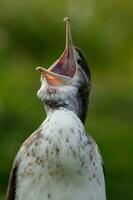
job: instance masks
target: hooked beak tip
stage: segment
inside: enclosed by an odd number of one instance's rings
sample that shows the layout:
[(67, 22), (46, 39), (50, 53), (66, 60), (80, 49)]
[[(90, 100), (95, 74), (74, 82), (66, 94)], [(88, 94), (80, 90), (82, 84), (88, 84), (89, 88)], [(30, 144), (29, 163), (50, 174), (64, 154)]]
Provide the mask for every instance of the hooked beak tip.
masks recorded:
[(42, 67), (38, 66), (37, 68), (36, 66), (36, 71), (43, 72), (44, 70)]
[(72, 20), (68, 17), (65, 17), (63, 20), (65, 22), (70, 21)]

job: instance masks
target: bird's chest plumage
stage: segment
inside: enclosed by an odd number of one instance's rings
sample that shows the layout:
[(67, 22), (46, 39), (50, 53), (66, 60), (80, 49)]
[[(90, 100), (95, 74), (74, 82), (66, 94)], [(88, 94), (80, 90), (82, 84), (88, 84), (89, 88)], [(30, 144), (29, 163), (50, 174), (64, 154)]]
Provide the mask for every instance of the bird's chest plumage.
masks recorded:
[[(95, 145), (91, 139), (86, 136), (83, 126), (79, 119), (75, 115), (70, 112), (67, 112), (63, 110), (63, 111), (52, 113), (46, 120), (42, 125), (40, 129), (27, 140), (23, 145), (18, 155), (20, 162), (17, 175), (17, 185), (16, 200), (23, 200), (21, 199), (30, 200), (45, 200), (49, 199), (58, 200), (91, 200), (95, 200), (98, 198), (94, 198), (93, 192), (91, 188), (93, 182), (96, 187), (100, 187), (103, 181), (99, 176), (99, 172), (96, 165), (95, 160), (99, 159), (95, 151)], [(94, 180), (96, 176), (97, 180)], [(90, 195), (90, 198), (87, 196)]]

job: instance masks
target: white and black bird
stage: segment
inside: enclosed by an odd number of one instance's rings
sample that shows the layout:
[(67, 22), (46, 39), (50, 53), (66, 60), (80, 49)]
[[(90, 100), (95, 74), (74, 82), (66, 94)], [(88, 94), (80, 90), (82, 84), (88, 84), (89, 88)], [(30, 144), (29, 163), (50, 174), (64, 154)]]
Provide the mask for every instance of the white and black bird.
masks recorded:
[(73, 46), (70, 27), (70, 20), (66, 17), (66, 46), (62, 55), (48, 70), (38, 66), (37, 70), (41, 72), (41, 87), (38, 92), (38, 97), (43, 101), (47, 115), (46, 119), (41, 125), (22, 145), (18, 153), (14, 162), (9, 181), (9, 184), (7, 194), (7, 200), (86, 200), (106, 200), (105, 187), (102, 159), (97, 145), (90, 135), (86, 133), (84, 126), (85, 118), (86, 118), (91, 81), (90, 71), (88, 67), (85, 59), (81, 51)]

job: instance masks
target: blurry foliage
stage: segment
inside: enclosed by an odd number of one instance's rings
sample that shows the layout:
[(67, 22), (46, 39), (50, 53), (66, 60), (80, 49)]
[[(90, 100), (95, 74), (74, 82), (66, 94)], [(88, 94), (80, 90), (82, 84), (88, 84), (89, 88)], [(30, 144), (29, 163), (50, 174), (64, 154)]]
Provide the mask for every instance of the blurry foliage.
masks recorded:
[(18, 149), (22, 143), (41, 123), (45, 117), (42, 105), (35, 95), (40, 85), (39, 80), (39, 74), (35, 71), (36, 65), (49, 66), (60, 56), (64, 47), (65, 39), (65, 26), (61, 20), (66, 16), (72, 17), (72, 30), (74, 43), (84, 51), (91, 67), (92, 75), (92, 88), (90, 102), (90, 110), (86, 122), (86, 128), (95, 139), (100, 147), (105, 163), (108, 200), (124, 199), (133, 200), (133, 192), (132, 188), (133, 184), (133, 160), (132, 156), (133, 148), (133, 128), (132, 124), (133, 116), (133, 46), (133, 2), (130, 0), (125, 1), (87, 0), (66, 0), (59, 1), (51, 0), (34, 0), (30, 1), (10, 0), (0, 0), (0, 159), (0, 199), (4, 198), (3, 196), (6, 190), (8, 178), (12, 163)]

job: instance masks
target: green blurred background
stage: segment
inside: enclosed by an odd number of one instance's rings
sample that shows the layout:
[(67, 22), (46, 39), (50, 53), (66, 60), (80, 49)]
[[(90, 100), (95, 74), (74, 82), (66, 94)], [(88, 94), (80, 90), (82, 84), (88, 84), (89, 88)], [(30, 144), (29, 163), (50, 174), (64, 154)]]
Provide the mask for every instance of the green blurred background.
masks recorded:
[(81, 0), (63, 0), (59, 1), (55, 0), (0, 0), (0, 199), (4, 200), (9, 174), (13, 160), (17, 151), (24, 140), (41, 124), (45, 117), (45, 115), (42, 104), (36, 96), (36, 93), (40, 86), (39, 75), (35, 70), (37, 65), (49, 66), (60, 56), (64, 48), (65, 40), (65, 25), (61, 20), (66, 16), (70, 16), (72, 20), (72, 26), (73, 38), (75, 45), (80, 47), (85, 53), (91, 67), (92, 75), (92, 88), (90, 102), (90, 110), (86, 122), (86, 127), (98, 144), (101, 150), (105, 164), (106, 174), (106, 183), (108, 200), (133, 200), (133, 100), (133, 4), (133, 0)]

